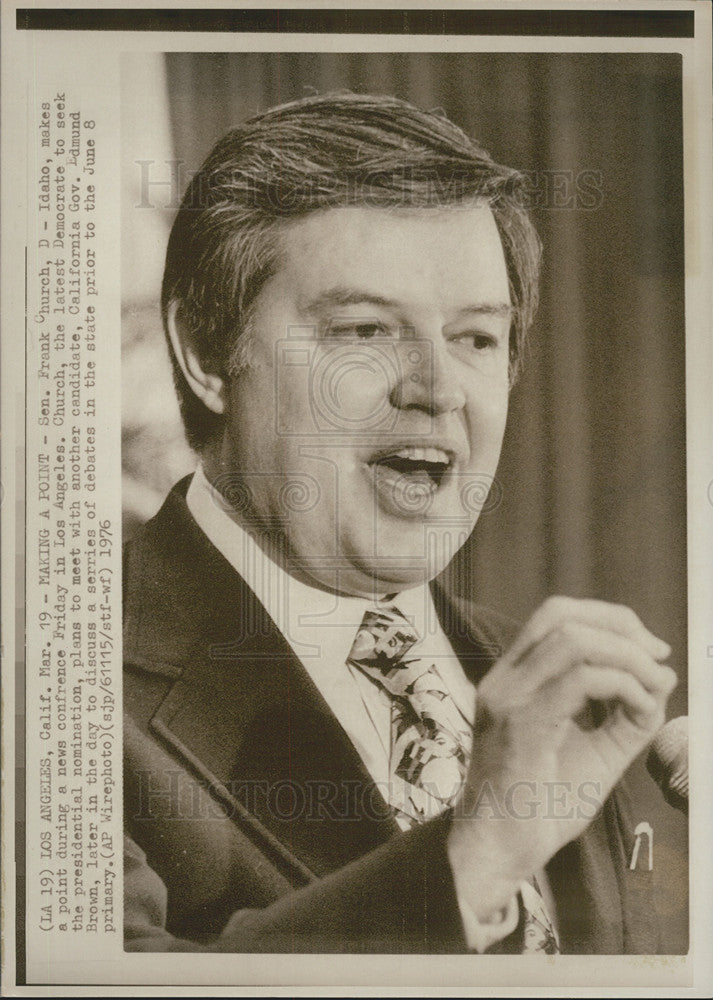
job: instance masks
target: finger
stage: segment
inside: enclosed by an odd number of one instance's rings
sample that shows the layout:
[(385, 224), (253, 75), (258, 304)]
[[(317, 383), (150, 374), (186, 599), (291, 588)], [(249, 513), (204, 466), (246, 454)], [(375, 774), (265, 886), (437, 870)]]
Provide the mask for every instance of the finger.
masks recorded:
[(506, 654), (506, 659), (512, 663), (518, 662), (532, 646), (542, 640), (547, 633), (568, 621), (577, 621), (592, 627), (611, 631), (637, 642), (656, 660), (664, 660), (671, 654), (670, 646), (650, 632), (631, 609), (625, 606), (597, 600), (587, 600), (564, 597), (550, 597), (536, 610)]
[(579, 666), (551, 682), (542, 689), (541, 696), (549, 714), (560, 719), (571, 719), (585, 707), (588, 701), (618, 701), (631, 720), (643, 729), (647, 729), (652, 718), (663, 710), (660, 700), (647, 691), (631, 674), (612, 668), (588, 666)]
[(646, 690), (655, 695), (669, 694), (677, 682), (677, 676), (670, 667), (660, 664), (637, 643), (622, 635), (569, 620), (546, 634), (544, 638), (523, 655), (512, 669), (517, 672), (527, 672), (528, 687), (535, 687), (568, 670), (579, 665), (591, 665), (618, 669), (632, 674)]

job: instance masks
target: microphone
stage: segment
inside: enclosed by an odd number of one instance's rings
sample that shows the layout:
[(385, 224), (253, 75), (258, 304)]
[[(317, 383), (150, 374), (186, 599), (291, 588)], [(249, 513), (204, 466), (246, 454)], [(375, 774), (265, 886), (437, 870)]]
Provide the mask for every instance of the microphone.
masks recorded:
[(689, 790), (688, 785), (689, 768), (688, 755), (688, 720), (685, 715), (669, 721), (659, 732), (652, 742), (646, 763), (649, 773), (661, 790), (664, 797), (669, 804), (687, 815)]

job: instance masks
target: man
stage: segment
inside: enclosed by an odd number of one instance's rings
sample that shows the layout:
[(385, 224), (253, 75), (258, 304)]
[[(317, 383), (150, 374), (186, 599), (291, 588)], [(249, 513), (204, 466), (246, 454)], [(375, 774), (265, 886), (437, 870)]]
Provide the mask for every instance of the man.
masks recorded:
[(126, 947), (144, 950), (458, 952), (645, 952), (658, 950), (646, 876), (628, 869), (633, 839), (619, 779), (660, 726), (676, 674), (663, 663), (671, 651), (627, 609), (601, 602), (550, 598), (519, 631), (501, 617), (449, 596), (436, 579), (473, 528), (499, 458), (511, 387), (536, 304), (538, 242), (522, 203), (518, 174), (495, 163), (447, 119), (389, 98), (333, 94), (278, 107), (230, 132), (215, 148), (185, 195), (169, 240), (163, 292), (164, 317), (187, 437), (202, 459), (194, 478), (177, 486), (159, 514), (128, 547), (125, 561)]

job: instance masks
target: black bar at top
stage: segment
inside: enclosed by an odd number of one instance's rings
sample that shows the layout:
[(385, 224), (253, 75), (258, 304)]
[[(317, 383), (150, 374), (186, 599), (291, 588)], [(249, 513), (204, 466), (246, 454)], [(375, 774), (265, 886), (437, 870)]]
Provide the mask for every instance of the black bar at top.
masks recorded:
[(514, 35), (617, 37), (694, 37), (694, 12), (690, 10), (545, 10), (363, 9), (312, 10), (304, 9), (74, 9), (22, 8), (16, 11), (16, 29), (34, 30), (234, 32), (252, 32), (453, 35)]

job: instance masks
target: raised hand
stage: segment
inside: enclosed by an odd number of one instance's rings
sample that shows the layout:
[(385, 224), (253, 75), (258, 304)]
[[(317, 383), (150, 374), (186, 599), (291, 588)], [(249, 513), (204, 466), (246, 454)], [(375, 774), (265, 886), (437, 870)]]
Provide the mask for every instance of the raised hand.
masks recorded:
[(522, 880), (542, 868), (562, 846), (579, 835), (596, 815), (596, 803), (601, 805), (634, 758), (644, 749), (664, 722), (666, 702), (677, 681), (676, 673), (662, 662), (671, 654), (669, 646), (648, 631), (630, 608), (599, 601), (552, 597), (533, 614), (511, 648), (499, 659), (479, 685), (471, 766), (449, 836), (448, 851), (459, 891), (464, 893), (476, 915), (485, 920), (508, 901)]

